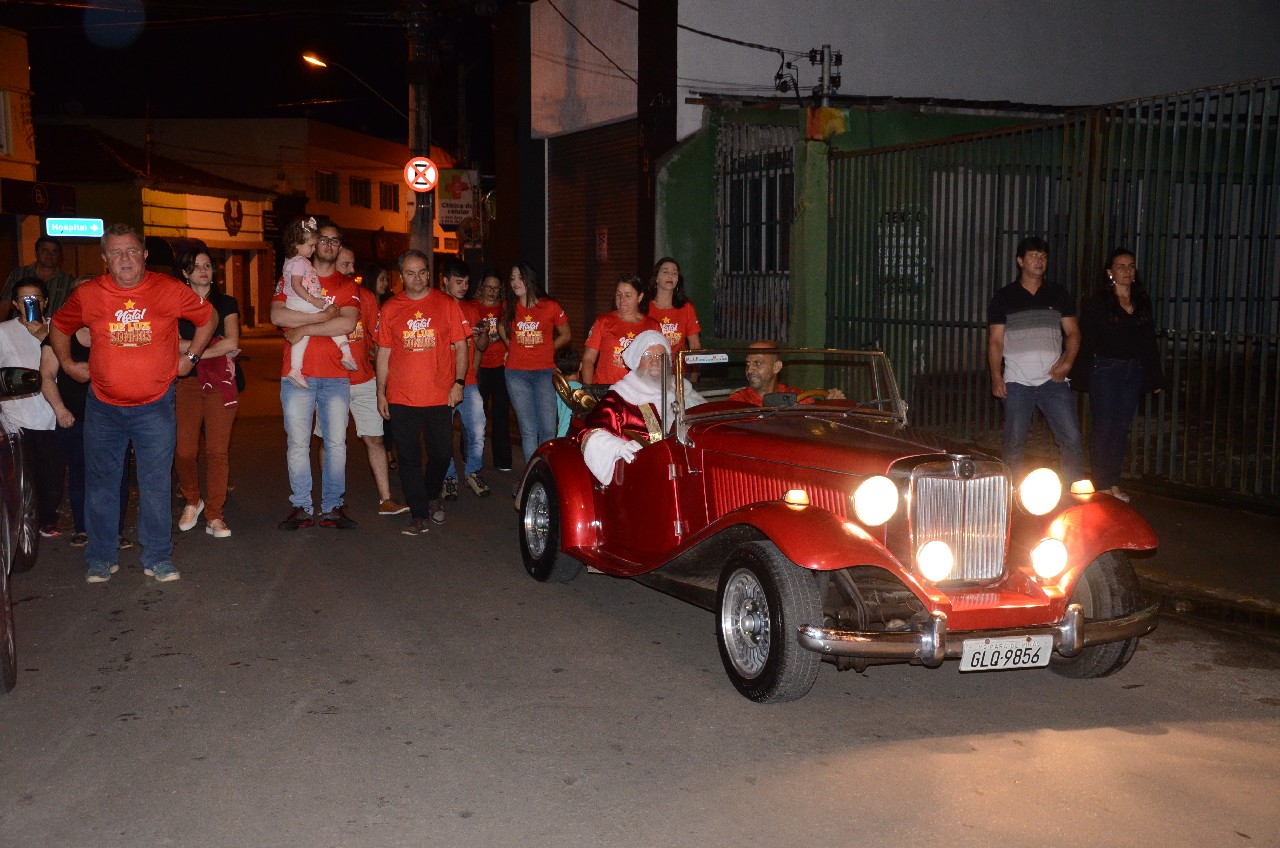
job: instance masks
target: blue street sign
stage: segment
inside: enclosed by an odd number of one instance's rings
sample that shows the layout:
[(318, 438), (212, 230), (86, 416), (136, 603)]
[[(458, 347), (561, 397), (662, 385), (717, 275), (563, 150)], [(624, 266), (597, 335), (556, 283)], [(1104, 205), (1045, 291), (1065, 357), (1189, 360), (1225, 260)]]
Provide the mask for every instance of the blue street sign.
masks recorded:
[(103, 220), (95, 218), (47, 218), (46, 223), (46, 235), (53, 237), (75, 237), (98, 238), (102, 236), (104, 232)]

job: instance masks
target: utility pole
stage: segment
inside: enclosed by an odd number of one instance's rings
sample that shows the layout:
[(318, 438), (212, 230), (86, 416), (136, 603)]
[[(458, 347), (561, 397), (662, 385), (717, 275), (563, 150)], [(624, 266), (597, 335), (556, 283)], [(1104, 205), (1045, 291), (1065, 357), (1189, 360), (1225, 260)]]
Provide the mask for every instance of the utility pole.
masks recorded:
[[(412, 155), (430, 158), (431, 146), (429, 99), (430, 71), (427, 26), (427, 14), (422, 0), (409, 0), (406, 29), (409, 51), (408, 59), (410, 116), (409, 127), (409, 147)], [(434, 280), (433, 256), (434, 250), (434, 206), (435, 190), (417, 195), (417, 203), (410, 227), (409, 240), (410, 248), (420, 250), (426, 255), (429, 278)]]
[(810, 49), (808, 57), (811, 65), (820, 66), (820, 83), (812, 88), (814, 96), (819, 98), (822, 107), (829, 107), (829, 99), (841, 85), (841, 76), (839, 70), (842, 64), (842, 55), (839, 51), (833, 52), (830, 45), (822, 45), (821, 49)]

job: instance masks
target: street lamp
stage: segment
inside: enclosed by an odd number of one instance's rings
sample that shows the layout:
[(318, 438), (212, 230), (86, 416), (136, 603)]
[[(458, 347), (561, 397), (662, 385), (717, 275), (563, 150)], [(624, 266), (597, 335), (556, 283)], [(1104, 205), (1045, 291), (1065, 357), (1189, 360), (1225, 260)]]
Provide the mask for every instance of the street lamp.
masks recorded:
[[(313, 53), (305, 53), (302, 57), (308, 64), (322, 68), (333, 66), (347, 73), (406, 121), (409, 131), (408, 145), (413, 156), (430, 156), (430, 121), (427, 101), (425, 33), (415, 14), (409, 33), (409, 95), (412, 117), (404, 112), (351, 70), (336, 62), (323, 60)], [(428, 272), (433, 273), (434, 232), (432, 203), (419, 201), (411, 221), (409, 236), (410, 247), (422, 251), (428, 258)]]
[(367, 89), (408, 123), (409, 116), (363, 79), (343, 65), (331, 60), (327, 61), (320, 58), (313, 53), (305, 53), (302, 57), (305, 62), (315, 67), (324, 68), (332, 67), (337, 68), (345, 72)]

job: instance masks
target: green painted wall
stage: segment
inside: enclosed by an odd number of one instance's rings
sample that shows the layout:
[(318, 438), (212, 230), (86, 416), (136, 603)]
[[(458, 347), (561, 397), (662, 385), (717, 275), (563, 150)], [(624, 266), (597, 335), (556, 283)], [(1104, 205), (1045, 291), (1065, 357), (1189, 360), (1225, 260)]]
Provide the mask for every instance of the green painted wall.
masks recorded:
[(647, 262), (641, 257), (641, 273), (647, 276), (658, 257), (671, 256), (679, 260), (686, 290), (694, 305), (703, 328), (702, 342), (705, 347), (713, 325), (713, 281), (716, 245), (715, 220), (715, 133), (705, 129), (679, 145), (659, 161), (656, 188), (655, 245), (657, 254)]
[[(827, 253), (829, 240), (828, 193), (830, 153), (871, 149), (984, 131), (1029, 122), (1025, 117), (830, 108), (819, 115), (826, 140), (801, 140), (797, 143), (794, 164), (795, 203), (790, 246), (791, 345), (826, 347), (827, 283)], [(797, 127), (803, 135), (809, 116), (808, 110), (762, 107), (710, 108), (704, 128), (662, 158), (658, 164), (655, 235), (657, 256), (671, 255), (680, 262), (688, 294), (695, 304), (702, 327), (703, 346), (714, 346), (714, 276), (716, 249), (716, 149), (718, 126), (723, 123)]]

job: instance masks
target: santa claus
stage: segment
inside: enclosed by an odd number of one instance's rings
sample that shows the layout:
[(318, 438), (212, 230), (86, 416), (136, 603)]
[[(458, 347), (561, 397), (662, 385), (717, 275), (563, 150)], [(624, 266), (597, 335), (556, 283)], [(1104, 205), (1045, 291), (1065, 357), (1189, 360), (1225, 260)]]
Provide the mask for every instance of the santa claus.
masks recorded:
[[(623, 353), (623, 359), (630, 371), (624, 378), (615, 383), (587, 417), (584, 427), (577, 436), (587, 467), (600, 482), (606, 485), (612, 482), (617, 461), (632, 462), (636, 453), (645, 445), (660, 440), (670, 430), (675, 417), (676, 385), (670, 369), (671, 353), (668, 341), (660, 331), (647, 330), (637, 335)], [(706, 402), (686, 379), (683, 386), (685, 408)]]

